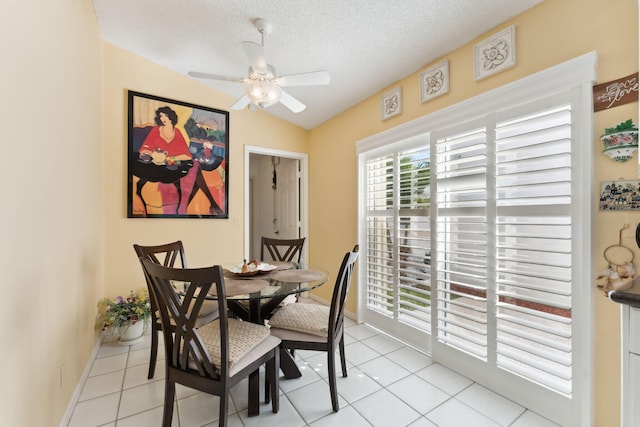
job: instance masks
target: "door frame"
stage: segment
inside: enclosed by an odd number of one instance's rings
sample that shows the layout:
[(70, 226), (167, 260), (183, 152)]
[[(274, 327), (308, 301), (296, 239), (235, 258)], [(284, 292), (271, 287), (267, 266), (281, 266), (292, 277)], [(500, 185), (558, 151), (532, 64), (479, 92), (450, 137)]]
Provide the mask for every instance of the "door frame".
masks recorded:
[[(300, 212), (301, 230), (302, 236), (308, 237), (309, 226), (308, 203), (308, 154), (249, 145), (245, 145), (244, 150), (244, 207), (244, 255), (248, 260), (250, 244), (251, 197), (250, 184), (251, 177), (250, 170), (250, 155), (255, 154), (295, 159), (300, 162), (300, 168), (301, 180), (299, 200), (300, 206)], [(307, 262), (308, 251), (303, 251), (303, 262)]]

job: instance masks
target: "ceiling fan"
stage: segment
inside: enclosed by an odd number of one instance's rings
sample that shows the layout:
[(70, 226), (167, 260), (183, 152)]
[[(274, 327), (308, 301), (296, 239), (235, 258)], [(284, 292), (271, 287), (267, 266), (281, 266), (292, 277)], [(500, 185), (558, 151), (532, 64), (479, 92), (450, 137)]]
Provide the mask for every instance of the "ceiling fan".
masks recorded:
[(278, 76), (273, 66), (267, 63), (264, 53), (264, 36), (272, 32), (272, 24), (261, 18), (254, 20), (254, 25), (261, 35), (261, 44), (248, 41), (242, 42), (242, 44), (250, 64), (247, 78), (225, 76), (193, 71), (187, 74), (192, 77), (240, 83), (244, 83), (246, 93), (233, 104), (230, 109), (240, 110), (248, 106), (266, 108), (279, 102), (293, 112), (298, 113), (306, 109), (305, 105), (282, 89), (282, 87), (317, 85), (324, 85), (330, 83), (330, 75), (325, 71), (319, 71), (283, 76)]

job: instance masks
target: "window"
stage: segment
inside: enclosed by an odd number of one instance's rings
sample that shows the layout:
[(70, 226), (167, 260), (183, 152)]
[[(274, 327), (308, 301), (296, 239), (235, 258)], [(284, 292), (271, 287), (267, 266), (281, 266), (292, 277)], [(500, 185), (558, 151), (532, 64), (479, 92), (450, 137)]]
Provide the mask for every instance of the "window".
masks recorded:
[(363, 250), (359, 279), (361, 319), (430, 352), (434, 360), (528, 407), (539, 409), (561, 425), (590, 425), (591, 326), (590, 245), (591, 150), (582, 147), (591, 141), (591, 84), (595, 54), (590, 54), (358, 143), (360, 159), (360, 240)]
[(405, 325), (429, 333), (431, 328), (430, 303), (431, 292), (430, 271), (430, 223), (429, 219), (430, 163), (429, 146), (423, 148), (374, 157), (366, 161), (366, 270), (365, 304), (370, 311), (388, 318), (388, 322), (396, 323), (395, 330)]

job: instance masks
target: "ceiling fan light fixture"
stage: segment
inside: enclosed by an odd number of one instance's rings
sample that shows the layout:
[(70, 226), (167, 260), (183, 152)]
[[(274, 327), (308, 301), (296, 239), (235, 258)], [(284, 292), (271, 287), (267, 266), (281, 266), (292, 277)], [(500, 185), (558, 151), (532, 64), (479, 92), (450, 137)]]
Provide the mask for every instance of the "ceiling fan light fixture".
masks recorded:
[(279, 85), (268, 79), (248, 79), (245, 86), (246, 93), (252, 104), (257, 105), (263, 108), (276, 104), (279, 101), (282, 91)]

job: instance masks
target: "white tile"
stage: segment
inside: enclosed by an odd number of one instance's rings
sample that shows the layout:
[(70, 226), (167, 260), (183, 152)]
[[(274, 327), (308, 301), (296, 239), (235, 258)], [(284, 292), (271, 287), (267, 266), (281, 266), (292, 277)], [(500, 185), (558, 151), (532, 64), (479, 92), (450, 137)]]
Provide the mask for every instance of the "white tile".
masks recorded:
[[(328, 356), (326, 352), (318, 352), (312, 357), (308, 357), (305, 361), (308, 368), (313, 369), (316, 374), (323, 378), (328, 378)], [(334, 365), (334, 370), (338, 376), (342, 376), (342, 369), (339, 354), (336, 350)], [(348, 369), (353, 365), (347, 360), (346, 364)], [(346, 353), (346, 347), (345, 350)]]
[(346, 357), (348, 362), (355, 366), (380, 356), (380, 354), (369, 347), (365, 345), (360, 342), (355, 342), (345, 346), (345, 351)]
[(472, 385), (456, 395), (457, 399), (501, 425), (511, 425), (512, 422), (525, 412), (525, 408), (499, 395), (476, 383)]
[(67, 427), (83, 427), (100, 426), (107, 423), (115, 421), (117, 418), (118, 405), (120, 398), (119, 392), (114, 394), (93, 399), (78, 403), (75, 408), (70, 421)]
[(96, 359), (107, 357), (119, 354), (128, 353), (130, 347), (124, 346), (119, 345), (117, 341), (113, 341), (115, 342), (103, 343), (101, 346), (97, 354)]
[(122, 390), (123, 379), (125, 371), (123, 370), (117, 371), (91, 377), (88, 378), (85, 383), (78, 401), (83, 401), (114, 393), (118, 393)]
[(437, 425), (433, 423), (425, 417), (421, 417), (416, 421), (410, 424), (408, 427), (438, 427)]
[[(187, 398), (178, 400), (177, 402), (180, 425), (195, 426), (200, 426), (219, 420), (219, 410), (220, 400), (218, 396), (200, 392)], [(229, 399), (227, 404), (228, 414), (236, 413), (236, 411), (231, 399)]]
[(119, 354), (96, 359), (93, 364), (92, 368), (90, 371), (89, 376), (94, 376), (125, 369), (128, 356), (128, 353)]
[(417, 372), (417, 375), (449, 394), (454, 395), (461, 391), (472, 384), (472, 381), (439, 364), (435, 363)]
[(387, 387), (388, 390), (397, 396), (421, 414), (425, 414), (444, 402), (450, 398), (451, 396), (424, 380), (414, 375), (411, 375)]
[(509, 427), (558, 427), (558, 425), (535, 413), (531, 411), (527, 410)]
[(409, 375), (411, 373), (385, 357), (378, 357), (369, 361), (359, 365), (358, 367), (370, 377), (385, 387)]
[[(227, 427), (244, 427), (244, 424), (242, 422), (239, 414), (233, 414), (228, 416), (227, 421)], [(217, 427), (219, 426), (218, 422), (213, 422), (202, 427)], [(190, 426), (182, 423), (181, 427), (192, 427)], [(192, 426), (195, 427), (201, 427), (199, 426)]]
[[(306, 423), (310, 423), (328, 414), (333, 412), (330, 395), (329, 386), (325, 381), (318, 381), (298, 389), (286, 394), (287, 398), (300, 414)], [(347, 404), (339, 395), (339, 405), (343, 406)]]
[(344, 398), (348, 403), (352, 403), (364, 397), (382, 389), (382, 386), (357, 368), (349, 368), (347, 377), (337, 376), (336, 382), (338, 394)]
[(346, 406), (340, 408), (339, 412), (333, 412), (310, 424), (313, 427), (333, 427), (337, 426), (360, 427), (369, 427), (370, 423), (365, 420), (352, 406)]
[(283, 376), (280, 377), (279, 385), (281, 390), (285, 392), (289, 392), (296, 389), (317, 381), (321, 380), (319, 373), (314, 370), (310, 365), (299, 360), (296, 364), (298, 367), (302, 375), (301, 377), (297, 378), (288, 379)]
[(152, 379), (147, 379), (148, 373), (148, 364), (131, 367), (126, 369), (124, 377), (123, 389), (126, 389), (149, 383), (153, 381), (164, 381), (165, 371), (163, 361), (160, 361), (156, 366), (156, 370)]
[(403, 344), (396, 340), (384, 334), (380, 334), (361, 340), (361, 342), (377, 351), (379, 353), (384, 355), (391, 352), (399, 349), (403, 347)]
[(447, 401), (430, 412), (425, 416), (439, 427), (458, 427), (462, 426), (485, 427), (499, 427), (499, 425), (493, 421), (454, 398)]
[(370, 327), (365, 324), (359, 324), (345, 328), (344, 332), (357, 340), (362, 340), (373, 336), (378, 334), (379, 332), (373, 328)]
[[(118, 427), (131, 427), (154, 426), (158, 426), (162, 425), (163, 413), (163, 407), (159, 407), (124, 418), (118, 419), (117, 424)], [(172, 418), (172, 427), (179, 427), (180, 424), (176, 405), (174, 405), (174, 412)]]
[(352, 343), (358, 341), (355, 338), (345, 333), (343, 336), (344, 336), (344, 342), (345, 346)]
[[(189, 387), (184, 386), (180, 384), (176, 384), (176, 399), (182, 399), (191, 396), (200, 392), (200, 391), (194, 389)], [(164, 380), (163, 383), (164, 385)]]
[[(247, 379), (232, 387), (228, 421), (229, 426), (289, 427), (347, 425), (351, 427), (370, 425), (410, 425), (414, 427), (463, 426), (558, 427), (548, 420), (438, 364), (434, 364), (429, 356), (401, 343), (369, 326), (349, 321), (345, 330), (348, 377), (343, 379), (337, 352), (335, 366), (340, 404), (340, 412), (332, 412), (328, 383), (327, 356), (325, 352), (296, 351), (296, 361), (302, 373), (302, 378), (289, 380), (280, 377), (280, 412), (272, 414), (270, 404), (264, 404), (264, 370), (261, 369), (260, 416), (247, 417)], [(117, 341), (104, 340), (98, 352), (71, 418), (69, 426), (98, 426), (102, 427), (160, 425), (163, 411), (165, 366), (163, 343), (159, 350), (155, 378), (147, 381), (151, 335), (147, 333), (142, 342), (133, 346), (120, 346)], [(181, 385), (177, 385), (173, 426), (190, 427), (217, 427), (218, 398)]]
[[(144, 364), (148, 366), (150, 358), (150, 348), (147, 348), (135, 350), (132, 348), (129, 353), (129, 356), (127, 362), (127, 367), (131, 367)], [(158, 355), (164, 351), (159, 351)]]
[(412, 372), (416, 372), (432, 364), (433, 363), (431, 358), (425, 354), (414, 349), (408, 346), (403, 346), (403, 347), (386, 355), (390, 359), (404, 368)]
[(248, 418), (246, 409), (239, 414), (245, 427), (302, 427), (307, 425), (298, 412), (285, 396), (281, 396), (279, 412), (275, 414), (271, 412), (261, 412), (259, 416), (249, 417)]
[(385, 427), (392, 426), (405, 426), (417, 420), (421, 415), (384, 388), (352, 404), (353, 407), (369, 422), (373, 425)]
[(164, 405), (164, 381), (155, 381), (144, 385), (125, 390), (123, 390), (121, 402), (118, 414), (118, 418), (122, 418)]

